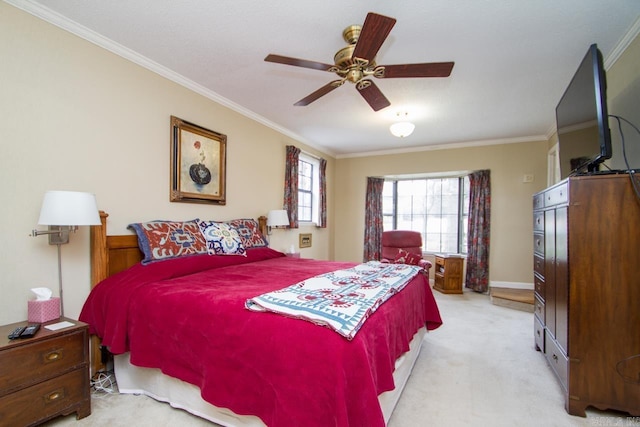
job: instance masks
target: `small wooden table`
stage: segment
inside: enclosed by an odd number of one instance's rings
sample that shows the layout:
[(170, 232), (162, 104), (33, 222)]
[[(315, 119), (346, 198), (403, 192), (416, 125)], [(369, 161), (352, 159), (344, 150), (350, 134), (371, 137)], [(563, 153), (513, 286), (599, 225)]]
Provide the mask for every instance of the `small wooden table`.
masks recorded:
[(463, 294), (462, 283), (463, 263), (464, 259), (461, 255), (436, 254), (435, 256), (434, 289), (445, 294)]

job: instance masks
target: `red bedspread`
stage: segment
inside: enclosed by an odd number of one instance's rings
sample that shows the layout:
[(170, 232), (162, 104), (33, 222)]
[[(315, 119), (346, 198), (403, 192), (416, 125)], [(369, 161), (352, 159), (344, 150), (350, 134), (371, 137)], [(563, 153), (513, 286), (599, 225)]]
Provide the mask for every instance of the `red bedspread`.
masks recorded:
[(404, 289), (381, 306), (368, 320), (353, 340), (349, 341), (332, 330), (304, 321), (269, 313), (254, 313), (243, 306), (247, 299), (325, 272), (350, 267), (353, 263), (319, 261), (290, 258), (268, 248), (251, 248), (246, 257), (202, 255), (161, 262), (145, 266), (137, 265), (102, 282), (92, 290), (79, 316), (114, 354), (130, 351), (132, 363), (138, 366), (160, 368), (164, 373), (199, 386), (204, 399), (219, 407), (228, 408), (238, 414), (251, 414), (260, 417), (267, 426), (381, 426), (385, 423), (377, 399), (378, 394), (394, 388), (392, 376), (396, 359), (409, 349), (409, 341), (421, 326), (435, 330), (441, 323), (439, 312), (425, 277), (420, 273)]

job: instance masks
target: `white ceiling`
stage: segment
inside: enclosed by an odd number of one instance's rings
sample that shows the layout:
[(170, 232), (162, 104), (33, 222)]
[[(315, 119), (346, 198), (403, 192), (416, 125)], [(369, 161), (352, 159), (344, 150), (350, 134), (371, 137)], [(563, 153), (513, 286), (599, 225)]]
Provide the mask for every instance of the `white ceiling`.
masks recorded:
[[(363, 1), (325, 0), (313, 3), (299, 0), (180, 0), (4, 0), (170, 78), (316, 148), (339, 157), (392, 150), (408, 150), (465, 144), (537, 140), (548, 137), (555, 127), (555, 107), (590, 44), (597, 43), (604, 56), (606, 66), (610, 66), (631, 38), (640, 31), (640, 0), (447, 0)], [(361, 24), (369, 11), (396, 18), (397, 22), (377, 55), (377, 63), (384, 65), (407, 63), (456, 61), (450, 78), (376, 79), (376, 83), (392, 105), (375, 113), (349, 82), (306, 107), (295, 107), (294, 103), (337, 77), (327, 72), (264, 62), (265, 55), (272, 53), (332, 64), (334, 53), (346, 45), (341, 34), (348, 25)], [(387, 129), (404, 110), (417, 127), (413, 134), (403, 139), (394, 138)]]

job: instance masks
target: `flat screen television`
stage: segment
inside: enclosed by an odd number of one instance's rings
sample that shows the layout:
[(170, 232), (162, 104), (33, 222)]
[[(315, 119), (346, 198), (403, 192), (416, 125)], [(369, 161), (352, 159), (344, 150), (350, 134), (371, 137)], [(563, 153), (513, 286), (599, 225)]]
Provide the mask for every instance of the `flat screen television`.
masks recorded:
[(598, 172), (600, 164), (607, 159), (611, 158), (612, 152), (606, 100), (606, 78), (601, 53), (596, 44), (592, 44), (586, 54), (556, 108), (556, 115), (561, 179), (574, 175)]

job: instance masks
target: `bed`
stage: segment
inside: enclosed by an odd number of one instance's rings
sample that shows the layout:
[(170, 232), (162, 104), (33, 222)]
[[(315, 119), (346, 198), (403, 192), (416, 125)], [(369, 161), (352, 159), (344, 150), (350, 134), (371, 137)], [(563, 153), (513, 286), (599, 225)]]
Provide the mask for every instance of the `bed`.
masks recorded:
[[(225, 426), (382, 426), (387, 423), (419, 353), (425, 333), (441, 324), (439, 312), (428, 282), (428, 272), (416, 274), (396, 293), (370, 313), (355, 335), (347, 338), (328, 327), (306, 320), (271, 312), (255, 312), (247, 309), (247, 300), (331, 272), (354, 268), (355, 263), (320, 261), (290, 257), (266, 246), (249, 247), (242, 256), (196, 254), (145, 264), (140, 262), (146, 256), (136, 235), (109, 236), (106, 227), (107, 213), (101, 212), (102, 224), (91, 228), (92, 289), (79, 317), (114, 355), (115, 376), (121, 393), (142, 393)], [(99, 352), (93, 352), (93, 370), (97, 369)], [(258, 227), (264, 231), (265, 223), (262, 219)]]

